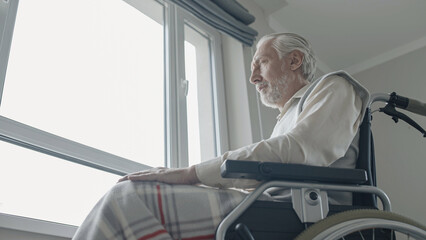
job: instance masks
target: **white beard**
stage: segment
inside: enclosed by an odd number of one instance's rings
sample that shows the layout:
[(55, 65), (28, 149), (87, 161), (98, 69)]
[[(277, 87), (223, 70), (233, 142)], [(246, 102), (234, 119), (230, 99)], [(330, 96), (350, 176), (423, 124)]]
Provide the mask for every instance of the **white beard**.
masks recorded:
[(261, 101), (265, 106), (273, 108), (278, 108), (283, 98), (283, 93), (285, 96), (285, 94), (287, 90), (287, 79), (284, 75), (281, 79), (277, 79), (274, 83), (269, 82), (264, 82), (260, 84), (257, 88), (258, 89), (261, 87), (265, 86), (267, 87), (263, 90), (259, 91), (261, 99)]

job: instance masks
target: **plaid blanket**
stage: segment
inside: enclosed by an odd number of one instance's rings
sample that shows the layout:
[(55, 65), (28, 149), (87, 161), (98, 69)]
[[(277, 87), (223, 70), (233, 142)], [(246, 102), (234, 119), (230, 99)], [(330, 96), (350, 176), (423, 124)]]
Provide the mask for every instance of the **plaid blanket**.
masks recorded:
[(150, 239), (161, 240), (179, 239), (186, 240), (195, 240), (214, 239), (214, 233), (221, 220), (247, 195), (241, 191), (218, 189), (198, 186), (172, 185), (154, 182), (135, 182), (125, 181), (116, 185), (97, 203), (78, 230), (73, 238), (74, 240), (111, 239), (123, 239), (146, 240)]

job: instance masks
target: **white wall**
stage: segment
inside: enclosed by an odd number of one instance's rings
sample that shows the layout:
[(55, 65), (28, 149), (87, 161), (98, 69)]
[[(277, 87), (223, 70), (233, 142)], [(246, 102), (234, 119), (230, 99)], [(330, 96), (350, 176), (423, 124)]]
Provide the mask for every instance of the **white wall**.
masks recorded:
[(241, 43), (229, 36), (223, 35), (222, 38), (222, 54), (224, 59), (223, 63), (226, 101), (227, 118), (229, 143), (230, 150), (232, 150), (252, 143), (259, 131), (258, 115), (256, 109), (257, 108), (250, 108), (250, 101), (253, 97), (249, 98), (249, 84), (247, 80), (250, 73), (243, 53), (251, 50), (243, 47)]
[[(425, 172), (426, 168), (426, 140), (418, 131), (401, 121), (396, 125), (391, 118), (381, 113), (374, 113), (372, 127), (375, 141), (377, 169), (378, 186), (384, 190), (390, 197), (394, 211), (401, 214), (412, 218), (422, 223), (426, 223), (426, 209), (425, 205), (426, 195), (426, 176)], [(372, 92), (380, 92), (389, 93), (394, 91), (401, 95), (414, 98), (426, 103), (426, 77), (425, 73), (426, 61), (426, 47), (404, 55), (390, 61), (353, 75)], [(426, 118), (413, 114), (402, 111), (411, 117), (421, 126), (426, 130)]]

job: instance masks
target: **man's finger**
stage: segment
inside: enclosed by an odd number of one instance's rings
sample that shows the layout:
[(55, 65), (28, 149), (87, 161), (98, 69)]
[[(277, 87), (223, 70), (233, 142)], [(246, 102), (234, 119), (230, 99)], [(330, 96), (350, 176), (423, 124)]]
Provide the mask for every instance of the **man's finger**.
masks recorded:
[(129, 178), (129, 175), (127, 175), (123, 176), (123, 177), (119, 179), (117, 183), (129, 180), (128, 176)]
[(154, 170), (150, 169), (148, 170), (140, 171), (138, 172), (130, 173), (124, 176), (118, 180), (118, 183), (124, 181), (130, 180), (129, 177), (130, 176), (137, 176), (149, 173)]
[(128, 180), (133, 181), (154, 181), (159, 179), (159, 175), (154, 173), (139, 173), (141, 174), (130, 175), (128, 176)]

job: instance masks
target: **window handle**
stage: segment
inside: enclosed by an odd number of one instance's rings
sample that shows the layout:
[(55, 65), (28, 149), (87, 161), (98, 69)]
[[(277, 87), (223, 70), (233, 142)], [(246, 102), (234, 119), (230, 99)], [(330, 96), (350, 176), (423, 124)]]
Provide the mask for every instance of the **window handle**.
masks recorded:
[(182, 84), (181, 82), (182, 87), (184, 90), (185, 97), (186, 96), (188, 96), (189, 86), (189, 81), (185, 79), (182, 79)]

